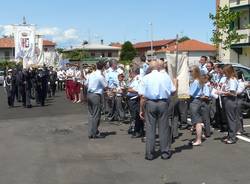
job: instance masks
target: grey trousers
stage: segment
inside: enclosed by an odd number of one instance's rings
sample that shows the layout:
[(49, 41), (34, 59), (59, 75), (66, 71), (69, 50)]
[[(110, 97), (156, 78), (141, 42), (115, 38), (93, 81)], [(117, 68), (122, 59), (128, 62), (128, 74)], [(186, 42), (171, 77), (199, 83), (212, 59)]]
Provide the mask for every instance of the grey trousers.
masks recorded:
[(116, 96), (115, 98), (115, 102), (116, 112), (115, 112), (117, 117), (116, 117), (118, 121), (123, 121), (125, 118), (125, 112), (123, 102), (123, 97), (121, 96)]
[(96, 136), (98, 131), (99, 123), (100, 125), (101, 111), (101, 95), (93, 93), (89, 93), (87, 94), (88, 106), (88, 135), (91, 136)]
[(240, 118), (237, 118), (238, 113), (237, 112), (237, 97), (223, 97), (223, 101), (225, 110), (225, 114), (227, 119), (228, 127), (228, 135), (230, 140), (234, 141), (236, 140), (237, 124), (237, 120)]
[(170, 139), (170, 135), (169, 137), (170, 132), (168, 110), (169, 102), (165, 101), (153, 101), (147, 100), (145, 104), (145, 112), (146, 132), (146, 157), (151, 158), (154, 156), (155, 148), (156, 122), (157, 123), (158, 121), (159, 125), (159, 129), (160, 149), (161, 153), (168, 154), (170, 153), (170, 147), (171, 143), (169, 139)]
[(202, 101), (202, 105), (201, 109), (202, 115), (202, 120), (204, 124), (205, 128), (205, 136), (209, 137), (210, 135), (211, 137), (211, 127), (210, 112), (210, 101), (208, 102)]

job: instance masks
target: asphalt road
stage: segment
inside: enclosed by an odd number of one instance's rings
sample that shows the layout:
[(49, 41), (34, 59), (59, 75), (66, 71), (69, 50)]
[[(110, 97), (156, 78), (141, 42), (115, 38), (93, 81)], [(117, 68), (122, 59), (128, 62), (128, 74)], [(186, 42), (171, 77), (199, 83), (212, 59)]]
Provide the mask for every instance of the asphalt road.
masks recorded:
[[(63, 93), (59, 93), (56, 98), (49, 100), (46, 107), (35, 107), (31, 109), (26, 109), (17, 104), (19, 106), (8, 110), (5, 96), (0, 86), (0, 184), (250, 184), (250, 145), (247, 141), (239, 140), (236, 145), (225, 145), (218, 139), (224, 135), (215, 131), (212, 137), (204, 142), (202, 146), (193, 148), (188, 145), (188, 141), (193, 137), (188, 131), (181, 132), (182, 136), (174, 143), (172, 147), (174, 154), (170, 160), (164, 161), (159, 158), (153, 161), (148, 161), (144, 160), (144, 153), (145, 145), (138, 139), (131, 139), (127, 134), (128, 125), (120, 125), (117, 123), (110, 123), (102, 121), (100, 129), (108, 135), (105, 139), (95, 140), (88, 140), (87, 135), (87, 116), (86, 105), (82, 104), (72, 104), (65, 100)], [(250, 120), (246, 120), (246, 124), (250, 124)], [(248, 127), (246, 132), (250, 133), (250, 128)]]

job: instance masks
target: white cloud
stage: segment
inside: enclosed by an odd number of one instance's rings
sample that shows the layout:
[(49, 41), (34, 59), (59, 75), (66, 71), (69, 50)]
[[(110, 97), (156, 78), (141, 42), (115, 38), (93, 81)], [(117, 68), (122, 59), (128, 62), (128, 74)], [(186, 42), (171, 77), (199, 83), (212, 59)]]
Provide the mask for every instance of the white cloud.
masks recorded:
[(60, 29), (57, 27), (47, 27), (43, 28), (40, 28), (38, 31), (38, 33), (45, 36), (46, 37), (48, 37), (59, 44), (62, 43), (73, 42), (77, 42), (75, 41), (79, 40), (79, 35), (77, 30), (73, 28), (71, 28), (64, 30)]
[[(64, 30), (61, 29), (57, 27), (43, 27), (37, 29), (37, 34), (43, 35), (45, 38), (50, 39), (56, 42), (60, 45), (61, 44), (65, 44), (74, 42), (78, 42), (80, 38), (79, 33), (76, 29), (72, 28), (71, 28)], [(0, 37), (3, 36), (9, 36), (13, 34), (14, 32), (14, 27), (11, 25), (0, 25)]]
[(52, 28), (46, 27), (45, 28), (41, 28), (37, 30), (38, 34), (44, 35), (53, 36), (60, 34), (60, 32), (59, 28), (55, 27), (50, 27)]
[(14, 32), (14, 27), (11, 25), (0, 25), (0, 32), (1, 36), (9, 36), (13, 34)]

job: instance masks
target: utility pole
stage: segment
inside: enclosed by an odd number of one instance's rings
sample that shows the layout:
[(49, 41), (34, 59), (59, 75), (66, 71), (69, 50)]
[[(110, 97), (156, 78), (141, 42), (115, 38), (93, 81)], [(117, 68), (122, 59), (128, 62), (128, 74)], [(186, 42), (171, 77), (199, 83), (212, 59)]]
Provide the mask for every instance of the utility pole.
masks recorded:
[(151, 57), (153, 57), (153, 26), (152, 22), (150, 22), (150, 26), (151, 38)]
[(178, 66), (177, 68), (178, 64), (179, 50), (179, 36), (177, 33), (176, 38), (176, 56), (175, 69), (175, 75), (177, 75), (177, 70)]

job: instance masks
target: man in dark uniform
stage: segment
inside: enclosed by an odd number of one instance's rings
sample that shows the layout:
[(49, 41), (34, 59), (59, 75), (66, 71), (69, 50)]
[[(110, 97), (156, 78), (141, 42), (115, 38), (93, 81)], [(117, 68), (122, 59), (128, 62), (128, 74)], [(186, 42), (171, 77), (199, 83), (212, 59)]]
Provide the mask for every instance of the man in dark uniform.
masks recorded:
[(31, 84), (32, 77), (32, 73), (30, 69), (24, 69), (23, 71), (24, 81), (23, 79), (24, 83), (24, 90), (25, 92), (23, 94), (24, 97), (22, 98), (26, 100), (23, 102), (25, 107), (28, 108), (32, 108), (31, 101), (31, 94), (32, 82)]
[(5, 78), (4, 82), (4, 86), (6, 90), (8, 101), (9, 108), (10, 107), (14, 107), (15, 95), (16, 79), (12, 72), (13, 72), (12, 69), (9, 69), (6, 77)]
[(24, 74), (22, 70), (23, 69), (19, 69), (17, 72), (16, 79), (18, 87), (19, 99), (19, 100), (17, 101), (22, 102), (22, 103), (25, 108), (26, 104), (25, 91), (24, 77)]
[(48, 93), (49, 97), (53, 96), (54, 98), (56, 90), (56, 88), (57, 74), (54, 70), (53, 72), (53, 67), (50, 67), (49, 72), (49, 76), (48, 85), (49, 89), (48, 87)]
[(45, 105), (45, 101), (47, 92), (47, 77), (45, 71), (44, 72), (43, 68), (39, 68), (38, 70), (35, 79), (36, 77), (36, 91), (37, 95), (36, 100), (37, 98), (37, 102), (41, 104), (41, 106), (44, 106)]

